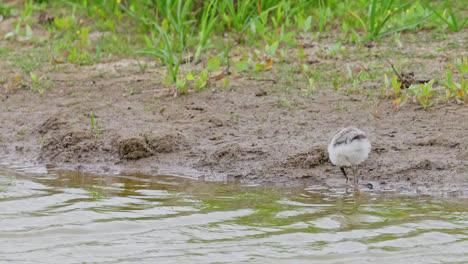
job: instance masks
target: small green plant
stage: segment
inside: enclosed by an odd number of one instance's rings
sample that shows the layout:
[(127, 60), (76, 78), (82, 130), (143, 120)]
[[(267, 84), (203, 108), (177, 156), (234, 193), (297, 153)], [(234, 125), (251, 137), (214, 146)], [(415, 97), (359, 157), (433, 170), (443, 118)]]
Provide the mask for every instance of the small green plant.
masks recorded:
[(308, 84), (309, 84), (307, 88), (305, 89), (301, 89), (302, 92), (305, 97), (311, 97), (315, 91), (316, 89), (316, 88), (313, 77), (308, 79)]
[(455, 61), (455, 66), (458, 72), (459, 72), (460, 78), (465, 78), (465, 76), (468, 72), (468, 60), (467, 56), (463, 56), (460, 60), (460, 58), (457, 58)]
[(14, 7), (13, 6), (5, 5), (2, 0), (0, 0), (0, 21), (2, 20), (1, 18), (9, 18), (12, 13), (14, 9)]
[[(104, 32), (101, 36), (100, 40), (97, 46), (96, 51), (95, 61), (98, 63), (100, 62), (101, 54), (104, 41), (104, 36), (105, 36)], [(138, 65), (140, 65), (139, 61), (138, 60)], [(141, 70), (141, 67), (140, 68)]]
[(211, 72), (215, 72), (220, 68), (221, 62), (221, 58), (218, 56), (216, 56), (209, 59), (208, 62), (207, 66), (209, 71)]
[(298, 48), (298, 53), (300, 61), (301, 65), (306, 57), (305, 52), (304, 54), (304, 49), (301, 47)]
[(404, 95), (396, 99), (392, 102), (392, 108), (395, 110), (397, 110), (401, 108), (406, 102), (406, 95)]
[(140, 73), (142, 73), (146, 72), (146, 71), (148, 68), (148, 63), (144, 62), (145, 63), (141, 63), (139, 59), (137, 59), (137, 64), (139, 68)]
[(37, 92), (42, 96), (44, 92), (44, 88), (41, 83), (40, 80), (41, 82), (42, 77), (40, 78), (36, 76), (33, 72), (30, 72), (30, 76), (32, 80), (31, 86), (31, 90)]
[[(25, 1), (23, 10), (20, 13), (20, 15), (18, 19), (14, 24), (15, 24), (15, 28), (13, 31), (9, 32), (5, 35), (5, 39), (10, 40), (14, 40), (16, 36), (24, 36), (28, 39), (31, 39), (33, 36), (33, 32), (31, 27), (30, 24), (32, 24), (34, 20), (32, 19), (32, 15), (33, 11), (37, 10), (37, 6), (35, 4), (32, 0), (28, 1)], [(21, 29), (24, 28), (24, 31)]]
[(392, 80), (392, 84), (393, 90), (394, 95), (397, 97), (401, 95), (401, 90), (402, 82), (398, 82), (398, 78), (395, 74)]
[(40, 147), (43, 148), (45, 146), (46, 142), (44, 138), (45, 137), (40, 137), (39, 140)]
[(378, 69), (379, 67), (373, 64), (372, 63), (369, 67), (363, 66), (365, 65), (360, 65), (360, 72), (364, 72), (367, 73), (369, 79), (373, 81), (376, 79), (378, 73), (379, 73)]
[(279, 41), (276, 41), (272, 43), (270, 44), (272, 45), (268, 45), (268, 43), (265, 47), (265, 54), (271, 59), (275, 57), (276, 57), (276, 52), (278, 48), (279, 44)]
[(206, 88), (208, 76), (208, 70), (206, 69), (204, 69), (200, 74), (199, 78), (197, 79), (196, 80), (192, 73), (188, 74), (185, 78), (189, 81), (194, 81), (195, 85), (194, 90), (198, 92), (203, 90)]
[(91, 110), (89, 117), (90, 115), (90, 123), (91, 127), (90, 131), (93, 136), (97, 139), (99, 135), (101, 130), (101, 126), (99, 126), (98, 122), (95, 118), (94, 112), (92, 111)]
[(360, 84), (358, 79), (357, 78), (353, 80), (353, 85), (348, 91), (349, 94), (359, 94), (360, 92)]
[(135, 89), (133, 87), (129, 86), (128, 85), (125, 89), (125, 91), (128, 95), (132, 95), (135, 94)]
[(417, 101), (420, 102), (424, 109), (425, 110), (434, 103), (433, 102), (431, 98), (432, 98), (434, 94), (433, 88), (432, 87), (434, 83), (434, 80), (432, 80), (425, 84), (415, 85), (410, 86), (408, 89), (409, 92), (415, 95)]
[(182, 79), (177, 78), (176, 83), (176, 87), (178, 91), (178, 93), (184, 95), (184, 94), (188, 94), (188, 87), (186, 85), (188, 80)]
[(79, 65), (84, 65), (91, 64), (93, 59), (92, 58), (87, 52), (86, 50), (78, 48), (75, 46), (67, 48), (68, 53), (69, 53), (67, 57), (68, 62)]
[(328, 56), (331, 58), (333, 58), (340, 52), (341, 48), (341, 44), (342, 43), (338, 42), (334, 44), (328, 48)]
[(310, 31), (312, 27), (312, 16), (308, 16), (305, 20), (303, 17), (303, 16), (298, 15), (297, 18), (297, 24), (300, 29), (302, 29), (304, 34)]
[[(455, 61), (455, 68), (457, 70), (459, 78), (459, 82), (455, 82), (452, 77), (452, 70), (446, 70), (446, 79), (444, 83), (446, 97), (444, 98), (448, 101), (453, 97), (455, 97), (462, 101), (468, 101), (468, 81), (465, 77), (468, 71), (468, 60), (466, 56), (465, 56), (460, 59), (458, 57)], [(449, 68), (452, 69), (454, 68), (453, 64), (448, 64)]]
[(25, 137), (28, 131), (28, 129), (24, 127), (20, 129), (17, 133), (17, 139), (20, 140), (24, 140)]
[(225, 89), (229, 86), (230, 82), (229, 77), (227, 74), (224, 81), (223, 88)]
[(290, 109), (291, 109), (291, 105), (290, 101), (286, 98), (282, 98), (282, 99), (278, 101), (278, 106), (281, 107), (286, 107)]
[(39, 78), (32, 72), (30, 72), (30, 76), (31, 78), (34, 82), (35, 83), (39, 83)]

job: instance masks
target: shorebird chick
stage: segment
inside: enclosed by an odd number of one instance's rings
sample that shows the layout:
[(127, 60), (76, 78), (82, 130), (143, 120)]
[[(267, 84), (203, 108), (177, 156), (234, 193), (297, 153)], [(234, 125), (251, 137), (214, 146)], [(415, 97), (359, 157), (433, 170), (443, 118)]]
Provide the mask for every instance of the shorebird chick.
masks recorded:
[(354, 127), (347, 127), (335, 133), (328, 147), (329, 157), (332, 163), (340, 168), (344, 175), (348, 184), (348, 178), (344, 167), (351, 167), (353, 172), (354, 177), (353, 181), (356, 194), (361, 194), (358, 186), (359, 176), (357, 166), (366, 160), (371, 149), (371, 146), (367, 136), (364, 132)]

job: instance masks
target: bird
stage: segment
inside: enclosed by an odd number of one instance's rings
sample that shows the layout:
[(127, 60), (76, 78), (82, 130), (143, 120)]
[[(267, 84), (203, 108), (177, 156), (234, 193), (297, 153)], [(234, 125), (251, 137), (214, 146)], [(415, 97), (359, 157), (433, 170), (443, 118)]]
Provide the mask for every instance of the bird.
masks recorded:
[(353, 126), (350, 126), (335, 132), (328, 146), (329, 158), (333, 165), (337, 166), (340, 168), (346, 179), (347, 184), (349, 180), (344, 167), (351, 167), (354, 176), (353, 180), (355, 193), (359, 195), (361, 194), (358, 184), (359, 180), (358, 165), (366, 160), (371, 150), (371, 145), (366, 133)]

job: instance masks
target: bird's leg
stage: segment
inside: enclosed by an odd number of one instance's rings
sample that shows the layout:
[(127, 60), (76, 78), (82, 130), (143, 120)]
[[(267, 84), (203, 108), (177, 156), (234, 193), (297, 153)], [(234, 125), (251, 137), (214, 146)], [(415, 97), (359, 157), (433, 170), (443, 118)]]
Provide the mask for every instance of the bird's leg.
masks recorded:
[(359, 179), (359, 173), (358, 175), (357, 165), (352, 165), (352, 169), (354, 177), (353, 179), (355, 191), (356, 194), (361, 195), (361, 193), (359, 189), (358, 183)]
[(340, 167), (340, 168), (344, 175), (346, 179), (346, 184), (348, 184), (349, 179), (347, 175), (344, 167)]

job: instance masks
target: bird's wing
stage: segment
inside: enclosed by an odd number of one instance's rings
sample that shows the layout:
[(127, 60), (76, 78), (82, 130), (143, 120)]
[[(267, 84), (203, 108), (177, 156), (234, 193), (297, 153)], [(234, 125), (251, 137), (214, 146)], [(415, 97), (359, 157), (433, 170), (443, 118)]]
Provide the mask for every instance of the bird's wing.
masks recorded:
[(355, 140), (357, 140), (366, 139), (367, 137), (365, 133), (356, 128), (350, 127), (349, 127), (340, 131), (335, 135), (335, 139), (334, 146), (337, 146), (345, 143), (349, 143)]

